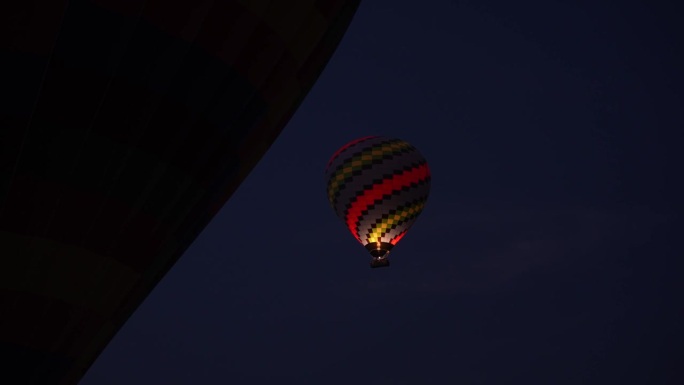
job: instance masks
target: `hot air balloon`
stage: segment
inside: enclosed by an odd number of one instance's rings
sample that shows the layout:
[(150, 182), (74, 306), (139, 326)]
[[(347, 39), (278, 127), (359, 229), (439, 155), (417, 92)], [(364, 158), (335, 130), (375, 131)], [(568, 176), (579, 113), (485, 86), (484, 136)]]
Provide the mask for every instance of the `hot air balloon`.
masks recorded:
[(427, 162), (415, 147), (403, 140), (376, 136), (369, 136), (349, 142), (334, 153), (326, 167), (327, 194), (329, 202), (338, 217), (342, 219), (350, 232), (371, 254), (371, 268), (389, 266), (389, 252), (402, 239), (424, 208), (429, 194), (431, 177)]
[(359, 0), (293, 1), (203, 0), (1, 0), (0, 5), (0, 241), (0, 384), (76, 384), (107, 344), (238, 187), (279, 134), (315, 82), (343, 36), (357, 8)]

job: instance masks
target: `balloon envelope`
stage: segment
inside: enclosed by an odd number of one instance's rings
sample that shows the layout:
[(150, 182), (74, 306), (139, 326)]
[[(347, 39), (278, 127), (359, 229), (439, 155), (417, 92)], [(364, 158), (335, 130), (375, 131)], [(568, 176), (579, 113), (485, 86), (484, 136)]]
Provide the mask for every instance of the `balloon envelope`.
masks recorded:
[(431, 176), (426, 160), (414, 146), (402, 140), (377, 136), (369, 136), (352, 141), (339, 149), (329, 161), (326, 170), (327, 194), (329, 202), (338, 217), (342, 219), (350, 232), (373, 256), (372, 267), (387, 266), (387, 254), (402, 238), (413, 224), (422, 211), (429, 195)]
[(340, 41), (359, 3), (354, 0), (305, 1), (191, 0), (1, 0), (0, 9), (0, 183), (0, 384), (75, 384), (133, 312), (228, 199), (282, 130), (318, 77)]

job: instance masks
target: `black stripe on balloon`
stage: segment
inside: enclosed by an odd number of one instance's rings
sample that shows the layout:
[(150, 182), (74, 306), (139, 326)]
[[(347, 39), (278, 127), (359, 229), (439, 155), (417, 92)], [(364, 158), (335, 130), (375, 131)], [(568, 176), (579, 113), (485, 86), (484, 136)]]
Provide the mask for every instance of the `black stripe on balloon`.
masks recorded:
[[(384, 221), (388, 219), (391, 215), (395, 215), (398, 211), (402, 211), (410, 207), (421, 203), (425, 203), (427, 199), (427, 195), (425, 195), (399, 206), (395, 209), (390, 210), (388, 214), (383, 214), (380, 218), (376, 219), (374, 224), (371, 226), (366, 235), (366, 237), (370, 236), (373, 231)], [(387, 229), (380, 233), (380, 239), (389, 232), (397, 227), (402, 225), (419, 215), (420, 211), (413, 214), (409, 215), (403, 219), (393, 224)], [(363, 221), (363, 217), (360, 217), (359, 221), (359, 225)], [(357, 232), (360, 230), (357, 226)]]
[[(360, 170), (355, 170), (352, 175), (344, 179), (339, 185), (333, 196), (330, 200), (331, 206), (336, 207), (338, 200), (348, 183), (352, 182), (359, 177), (362, 176), (365, 171), (372, 170), (376, 166), (382, 165), (383, 162), (387, 160), (393, 160), (395, 156), (402, 155), (403, 150), (399, 150), (389, 154), (385, 155), (381, 158), (374, 160), (372, 164), (363, 165)], [(332, 181), (332, 177), (329, 183), (327, 192), (329, 193), (331, 188), (330, 185)], [(376, 183), (377, 179), (373, 181)]]
[[(385, 194), (380, 198), (376, 200), (366, 209), (361, 212), (359, 218), (359, 222), (362, 222), (365, 217), (372, 211), (376, 209), (376, 206), (383, 204), (387, 201), (397, 196), (403, 192), (410, 192), (415, 189), (425, 184), (426, 180), (421, 180), (413, 184), (409, 187), (406, 187), (401, 189), (395, 190), (390, 194)], [(421, 200), (425, 201), (430, 191), (426, 191), (426, 193), (415, 198), (411, 201), (403, 203), (398, 209), (393, 209), (389, 211), (389, 214), (383, 214), (381, 218), (377, 220), (380, 221), (381, 219), (385, 219), (390, 215), (394, 215), (399, 209), (407, 205), (411, 204), (416, 203)]]
[[(339, 183), (338, 188), (333, 197), (331, 203), (334, 206), (341, 192), (347, 184), (354, 179), (362, 175), (364, 171), (371, 170), (374, 166), (381, 165), (384, 161), (393, 159), (396, 156), (401, 155), (406, 150), (397, 150), (384, 155), (380, 158), (374, 160), (369, 164), (362, 165), (360, 169), (353, 170), (351, 175), (347, 177)], [(334, 177), (339, 171), (341, 169), (353, 161), (355, 157), (359, 156), (365, 152), (369, 152), (377, 148), (375, 145), (374, 146), (366, 148), (356, 153), (337, 167), (333, 173), (331, 173), (327, 182), (327, 193), (329, 194)], [(390, 142), (382, 142), (386, 144)]]
[[(384, 174), (380, 177), (373, 180), (371, 184), (364, 185), (351, 197), (349, 201), (345, 206), (344, 216), (346, 217), (346, 215), (349, 209), (357, 199), (367, 191), (371, 189), (375, 186), (382, 183), (387, 180), (399, 175), (417, 168), (427, 163), (425, 160), (423, 160), (404, 166), (393, 171), (392, 173)], [(341, 192), (346, 185), (340, 185), (342, 186), (335, 195), (333, 199), (333, 207), (336, 208), (337, 206), (337, 201)]]
[[(389, 139), (381, 142), (376, 143), (370, 146), (366, 146), (357, 149), (357, 151), (351, 154), (330, 173), (331, 178), (328, 182), (328, 187), (332, 181), (332, 176), (336, 175), (340, 170), (349, 164), (357, 157), (365, 153), (370, 152), (375, 149), (379, 146), (383, 146), (395, 142), (401, 142), (397, 139)], [(350, 148), (358, 146), (356, 144)], [(358, 143), (358, 144), (363, 143), (363, 141)], [(350, 149), (344, 150), (346, 151)]]
[[(387, 200), (404, 192), (409, 192), (422, 186), (426, 183), (429, 183), (429, 178), (418, 181), (417, 183), (412, 183), (410, 187), (408, 187), (393, 191), (391, 194), (386, 194), (382, 197), (376, 200), (369, 206), (367, 210), (363, 210), (359, 216), (354, 224), (357, 234), (364, 218), (370, 213), (370, 211), (376, 208), (376, 206), (381, 205)], [(427, 190), (426, 193), (417, 198), (426, 201), (428, 196)]]
[(326, 172), (330, 164), (331, 164), (338, 158), (347, 152), (351, 149), (355, 148), (359, 145), (368, 141), (369, 140), (378, 138), (378, 136), (369, 136), (349, 146), (349, 147), (345, 148), (334, 155), (328, 162), (328, 167), (326, 167)]
[[(382, 204), (386, 200), (405, 192), (409, 192), (422, 186), (430, 182), (430, 176), (421, 179), (399, 189), (394, 190), (389, 194), (384, 194), (382, 197), (375, 200), (373, 202), (367, 209), (362, 211), (354, 225), (358, 231), (362, 218), (378, 205)], [(357, 198), (352, 200), (352, 203), (348, 204), (345, 209), (343, 217), (344, 219), (348, 215), (348, 211), (352, 204), (356, 201)], [(427, 199), (427, 191), (424, 198)]]
[[(380, 177), (373, 180), (371, 184), (364, 185), (351, 197), (349, 201), (345, 206), (345, 217), (347, 212), (359, 197), (369, 190), (373, 189), (375, 186), (395, 177), (420, 167), (428, 163), (424, 160), (405, 166), (399, 169), (394, 170), (392, 173), (384, 174)], [(426, 177), (420, 179), (415, 182), (422, 183), (431, 179), (429, 173)], [(401, 191), (402, 189), (396, 190)], [(405, 187), (403, 190), (407, 189)]]

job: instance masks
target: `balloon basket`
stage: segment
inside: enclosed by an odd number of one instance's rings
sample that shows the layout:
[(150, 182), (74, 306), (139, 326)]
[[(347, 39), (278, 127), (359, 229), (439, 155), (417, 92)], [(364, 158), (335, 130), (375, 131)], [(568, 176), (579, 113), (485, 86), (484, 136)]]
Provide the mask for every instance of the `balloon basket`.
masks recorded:
[(374, 258), (371, 260), (370, 267), (373, 268), (388, 267), (390, 266), (390, 262), (388, 258)]

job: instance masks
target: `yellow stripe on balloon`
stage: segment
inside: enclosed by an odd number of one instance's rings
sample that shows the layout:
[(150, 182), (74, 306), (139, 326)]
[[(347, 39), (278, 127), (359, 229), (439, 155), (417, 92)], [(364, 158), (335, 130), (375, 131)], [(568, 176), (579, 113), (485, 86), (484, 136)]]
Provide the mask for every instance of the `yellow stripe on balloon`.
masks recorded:
[(371, 229), (371, 232), (367, 239), (369, 243), (374, 243), (381, 242), (382, 236), (390, 230), (392, 225), (401, 223), (415, 216), (421, 212), (426, 202), (421, 200), (422, 201), (417, 202), (412, 205), (407, 207), (393, 215), (389, 216), (387, 219), (383, 219), (380, 223), (375, 224)]
[(330, 202), (333, 203), (334, 196), (335, 196), (344, 180), (352, 175), (354, 171), (363, 169), (363, 166), (371, 164), (375, 160), (393, 152), (394, 152), (403, 150), (411, 146), (406, 142), (398, 141), (372, 147), (347, 160), (341, 168), (330, 178), (330, 182), (328, 190), (328, 197)]

